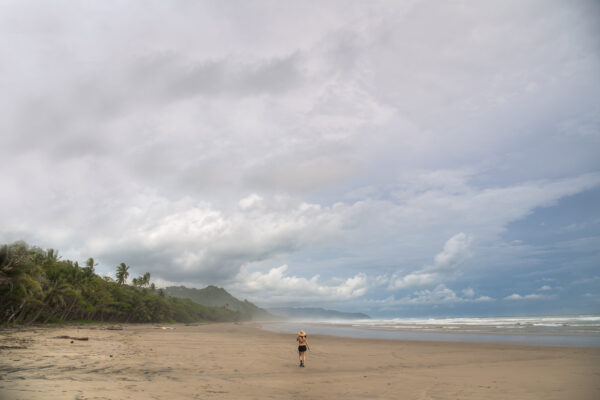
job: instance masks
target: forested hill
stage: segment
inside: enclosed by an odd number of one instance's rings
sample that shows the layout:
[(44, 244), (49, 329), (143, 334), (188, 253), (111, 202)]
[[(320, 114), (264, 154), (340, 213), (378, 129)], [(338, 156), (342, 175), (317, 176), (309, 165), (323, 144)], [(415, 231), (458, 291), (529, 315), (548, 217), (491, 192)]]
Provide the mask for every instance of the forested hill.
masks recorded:
[(212, 285), (202, 289), (189, 288), (182, 286), (172, 286), (165, 288), (165, 293), (170, 296), (181, 298), (187, 298), (205, 306), (218, 307), (222, 307), (239, 312), (242, 319), (263, 320), (268, 320), (276, 318), (274, 315), (246, 300), (241, 301), (234, 297), (224, 289)]
[(158, 289), (150, 281), (150, 273), (132, 279), (132, 285), (128, 284), (129, 266), (123, 263), (116, 267), (116, 280), (109, 277), (99, 277), (94, 270), (95, 264), (93, 258), (89, 258), (82, 268), (77, 261), (61, 260), (56, 250), (44, 250), (38, 247), (32, 247), (22, 241), (8, 245), (0, 245), (0, 322), (5, 323), (15, 323), (24, 324), (81, 320), (94, 321), (129, 322), (185, 322), (208, 321), (236, 321), (241, 319), (241, 313), (224, 307), (212, 307), (201, 305), (188, 299), (168, 297), (163, 289)]

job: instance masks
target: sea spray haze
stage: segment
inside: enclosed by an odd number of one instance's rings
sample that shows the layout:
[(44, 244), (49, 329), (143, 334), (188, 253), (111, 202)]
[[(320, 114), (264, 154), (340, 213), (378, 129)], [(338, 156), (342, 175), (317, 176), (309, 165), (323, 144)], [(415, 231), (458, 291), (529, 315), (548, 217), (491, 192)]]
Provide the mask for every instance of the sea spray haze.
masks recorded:
[(363, 313), (358, 313), (342, 312), (334, 310), (330, 310), (321, 308), (293, 307), (278, 307), (268, 309), (271, 313), (294, 320), (305, 321), (319, 321), (352, 320), (367, 320), (371, 318)]

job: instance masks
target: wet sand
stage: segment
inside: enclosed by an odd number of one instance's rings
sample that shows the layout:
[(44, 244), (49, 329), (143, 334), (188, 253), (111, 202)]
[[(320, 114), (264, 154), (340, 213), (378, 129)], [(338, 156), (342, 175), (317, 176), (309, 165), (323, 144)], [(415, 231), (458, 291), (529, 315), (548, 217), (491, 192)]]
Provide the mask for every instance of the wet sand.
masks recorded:
[[(525, 399), (600, 399), (600, 348), (541, 347), (475, 343), (425, 342), (343, 338), (310, 334), (306, 368), (298, 368), (294, 331), (287, 335), (263, 331), (249, 324), (167, 325), (165, 330), (159, 325), (124, 325), (122, 330), (110, 330), (105, 326), (50, 328), (0, 331), (0, 400), (71, 399), (317, 399)], [(58, 336), (89, 338), (85, 341), (62, 338)]]

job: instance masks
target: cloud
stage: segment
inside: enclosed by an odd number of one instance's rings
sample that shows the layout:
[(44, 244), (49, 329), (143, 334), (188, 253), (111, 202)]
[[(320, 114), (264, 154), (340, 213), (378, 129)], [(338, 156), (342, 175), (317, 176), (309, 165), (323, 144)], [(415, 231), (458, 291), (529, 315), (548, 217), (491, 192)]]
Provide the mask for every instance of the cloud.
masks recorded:
[(248, 296), (255, 296), (259, 294), (269, 302), (277, 302), (296, 301), (301, 298), (305, 301), (335, 301), (352, 299), (363, 296), (369, 286), (367, 276), (361, 273), (346, 279), (333, 279), (331, 283), (322, 282), (319, 275), (307, 278), (286, 275), (288, 265), (282, 265), (265, 273), (257, 272), (249, 272), (244, 267), (236, 278), (234, 284), (230, 286), (233, 292)]
[(252, 208), (256, 208), (260, 206), (262, 202), (263, 198), (260, 196), (256, 194), (252, 194), (242, 199), (238, 202), (239, 207), (243, 210), (247, 210)]
[[(560, 205), (568, 196), (581, 196), (592, 203), (600, 182), (598, 155), (600, 65), (596, 3), (503, 2), (492, 6), (484, 2), (436, 7), (422, 2), (294, 2), (285, 5), (258, 1), (251, 6), (218, 2), (131, 2), (127, 6), (14, 2), (0, 12), (1, 107), (0, 177), (4, 188), (0, 201), (0, 241), (24, 240), (79, 258), (95, 257), (105, 273), (124, 260), (137, 272), (150, 271), (157, 279), (194, 285), (233, 282), (246, 267), (261, 280), (276, 265), (289, 265), (279, 279), (319, 280), (304, 291), (336, 298), (334, 288), (364, 273), (369, 285), (384, 275), (391, 290), (430, 289), (418, 296), (458, 301), (440, 285), (468, 279), (463, 286), (492, 287), (495, 298), (511, 287), (502, 273), (518, 264), (521, 273), (544, 277), (561, 268), (561, 260), (572, 259), (573, 277), (553, 273), (552, 278), (587, 281), (593, 274), (597, 244), (593, 215), (564, 225), (562, 244), (546, 242), (536, 247), (518, 234), (510, 244), (502, 235), (540, 208)], [(477, 300), (477, 295), (468, 288), (455, 298)], [(541, 284), (527, 281), (523, 291), (535, 294)], [(578, 216), (574, 208), (554, 213), (568, 219)], [(371, 287), (357, 301), (380, 295)], [(267, 300), (276, 289), (252, 294)], [(549, 251), (556, 255), (550, 262), (540, 261)]]
[(486, 296), (475, 296), (474, 290), (470, 288), (463, 290), (463, 294), (467, 292), (464, 297), (459, 296), (456, 292), (450, 289), (443, 284), (439, 284), (432, 289), (425, 289), (415, 291), (411, 294), (398, 299), (394, 296), (375, 302), (382, 306), (386, 307), (395, 306), (434, 305), (453, 304), (482, 303), (495, 301), (492, 297)]
[(431, 267), (427, 267), (426, 270), (439, 271), (446, 271), (455, 269), (461, 264), (468, 255), (467, 251), (472, 242), (472, 237), (461, 232), (458, 234), (450, 238), (445, 244), (442, 252), (437, 254), (434, 259), (434, 263)]
[(533, 294), (522, 295), (515, 293), (513, 294), (505, 297), (504, 300), (536, 300), (549, 299), (553, 297), (545, 295), (544, 295), (532, 293)]
[[(379, 259), (388, 264), (401, 251), (404, 264), (424, 264), (436, 240), (445, 243), (430, 264), (407, 273), (393, 278), (389, 286), (396, 289), (432, 286), (460, 277), (470, 254), (478, 258), (486, 248), (474, 247), (473, 236), (478, 236), (478, 243), (495, 242), (507, 223), (533, 207), (546, 204), (574, 190), (593, 184), (595, 176), (561, 182), (552, 190), (541, 190), (538, 182), (522, 185), (516, 197), (512, 187), (477, 190), (463, 176), (436, 186), (435, 179), (403, 184), (403, 193), (396, 193), (394, 199), (365, 198), (326, 205), (302, 200), (294, 196), (276, 196), (251, 192), (226, 203), (196, 201), (190, 197), (180, 199), (168, 197), (130, 181), (116, 170), (108, 177), (101, 177), (102, 170), (89, 169), (77, 163), (64, 165), (57, 173), (73, 179), (54, 183), (41, 180), (32, 173), (28, 184), (39, 185), (39, 194), (29, 198), (27, 202), (19, 201), (16, 191), (7, 192), (2, 202), (13, 212), (5, 215), (0, 233), (7, 241), (23, 239), (48, 247), (56, 247), (81, 259), (94, 255), (107, 272), (123, 260), (142, 272), (149, 271), (156, 277), (175, 282), (202, 283), (222, 283), (237, 275), (242, 265), (259, 262), (265, 269), (272, 262), (287, 262), (295, 253), (306, 257), (324, 251), (343, 253), (326, 261), (287, 264), (298, 274), (320, 274), (327, 277), (368, 272), (361, 266)], [(97, 185), (82, 191), (69, 192), (68, 186), (85, 186), (91, 174)], [(462, 226), (475, 234), (451, 232), (457, 226)], [(51, 207), (42, 207), (49, 193), (53, 198)], [(484, 203), (478, 199), (484, 192), (489, 192)], [(385, 270), (374, 270), (372, 275), (385, 275)], [(11, 178), (9, 185), (22, 185)], [(484, 211), (493, 208), (495, 213)]]
[(423, 290), (415, 292), (412, 297), (405, 298), (407, 303), (414, 304), (431, 304), (450, 303), (454, 303), (462, 300), (457, 296), (455, 292), (440, 284), (432, 290)]
[(195, 96), (251, 96), (263, 94), (280, 94), (297, 87), (302, 83), (302, 74), (299, 64), (301, 60), (297, 53), (282, 57), (277, 57), (251, 62), (225, 58), (214, 60), (193, 63), (188, 60), (181, 60), (178, 54), (166, 54), (142, 60), (132, 66), (131, 71), (127, 77), (130, 84), (129, 89), (153, 100), (172, 101)]
[(427, 273), (419, 271), (418, 272), (409, 274), (399, 279), (397, 279), (392, 283), (392, 287), (396, 289), (401, 289), (413, 287), (426, 286), (434, 284), (440, 281), (444, 277), (440, 274), (436, 273)]
[(442, 280), (450, 278), (455, 272), (468, 255), (468, 249), (472, 242), (472, 237), (461, 232), (453, 236), (446, 242), (442, 251), (435, 256), (433, 264), (413, 273), (408, 274), (401, 278), (392, 278), (391, 287), (395, 289), (402, 289), (414, 287), (426, 286), (441, 282)]
[(571, 286), (588, 285), (593, 285), (600, 284), (600, 276), (596, 275), (591, 276), (580, 279), (576, 279), (570, 283)]
[(90, 238), (87, 247), (101, 258), (110, 260), (114, 264), (120, 259), (135, 259), (134, 269), (143, 268), (164, 279), (175, 282), (183, 281), (212, 283), (225, 281), (237, 275), (242, 265), (273, 259), (280, 255), (286, 255), (308, 246), (316, 246), (330, 235), (340, 234), (339, 217), (332, 209), (323, 209), (316, 204), (300, 203), (284, 198), (267, 200), (253, 194), (241, 199), (236, 208), (227, 213), (217, 209), (210, 204), (195, 204), (189, 200), (184, 200), (174, 206), (164, 199), (153, 197), (145, 199), (147, 209), (143, 212), (140, 208), (125, 210), (129, 219), (117, 239), (102, 235)]

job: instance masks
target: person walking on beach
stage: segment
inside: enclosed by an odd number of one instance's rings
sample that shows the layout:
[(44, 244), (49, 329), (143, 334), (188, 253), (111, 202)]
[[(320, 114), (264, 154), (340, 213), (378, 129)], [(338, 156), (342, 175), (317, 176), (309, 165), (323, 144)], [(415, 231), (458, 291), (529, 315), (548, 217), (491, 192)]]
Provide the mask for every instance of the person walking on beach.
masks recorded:
[(298, 333), (297, 341), (298, 343), (299, 358), (300, 362), (300, 367), (305, 367), (306, 355), (306, 351), (311, 349), (308, 345), (306, 333), (302, 330)]

